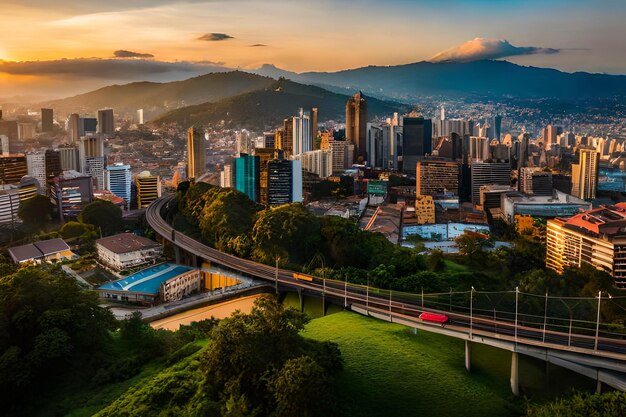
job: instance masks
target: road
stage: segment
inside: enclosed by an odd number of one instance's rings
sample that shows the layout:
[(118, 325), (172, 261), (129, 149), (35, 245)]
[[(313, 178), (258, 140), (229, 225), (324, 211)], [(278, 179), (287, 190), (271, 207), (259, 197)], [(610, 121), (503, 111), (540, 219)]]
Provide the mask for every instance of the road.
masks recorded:
[(621, 335), (600, 333), (597, 338), (592, 328), (585, 334), (555, 331), (546, 329), (542, 326), (521, 321), (517, 322), (491, 318), (483, 315), (462, 313), (428, 307), (416, 300), (416, 295), (386, 292), (384, 296), (380, 296), (380, 291), (372, 288), (327, 279), (315, 278), (309, 281), (294, 278), (294, 271), (269, 266), (221, 252), (174, 230), (163, 218), (161, 212), (173, 197), (167, 196), (157, 200), (147, 209), (146, 216), (148, 222), (155, 232), (184, 250), (201, 258), (230, 269), (272, 282), (276, 285), (295, 287), (307, 292), (324, 297), (343, 301), (345, 306), (356, 305), (365, 307), (369, 310), (415, 321), (422, 312), (430, 312), (447, 315), (450, 319), (446, 328), (467, 334), (471, 337), (475, 335), (489, 336), (508, 341), (530, 345), (584, 353), (626, 361), (626, 342)]

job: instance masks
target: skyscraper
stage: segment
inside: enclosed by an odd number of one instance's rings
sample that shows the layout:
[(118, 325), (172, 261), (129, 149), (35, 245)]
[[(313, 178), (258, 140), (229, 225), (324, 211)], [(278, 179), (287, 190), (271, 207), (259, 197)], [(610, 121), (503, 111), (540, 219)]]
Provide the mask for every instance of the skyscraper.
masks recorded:
[(572, 190), (571, 194), (579, 198), (587, 200), (595, 198), (598, 179), (599, 164), (600, 154), (594, 149), (589, 149), (581, 148), (579, 151), (579, 164), (572, 164)]
[(237, 150), (237, 154), (251, 154), (255, 146), (254, 145), (249, 131), (242, 129), (241, 131), (237, 131), (236, 134)]
[(345, 136), (347, 141), (351, 141), (355, 146), (355, 162), (361, 164), (367, 161), (366, 143), (367, 135), (367, 103), (364, 95), (360, 91), (353, 96), (349, 98), (346, 104), (346, 131)]
[(424, 159), (417, 162), (416, 171), (416, 193), (421, 196), (428, 195), (432, 196), (446, 192), (458, 195), (459, 190), (460, 168), (460, 163), (453, 161), (448, 161), (433, 159)]
[(194, 126), (188, 129), (187, 156), (187, 160), (188, 164), (187, 169), (187, 175), (189, 179), (193, 178), (197, 179), (206, 172), (206, 145), (203, 133), (199, 128)]
[(106, 189), (110, 191), (117, 196), (123, 198), (125, 202), (125, 206), (127, 210), (130, 208), (131, 198), (131, 180), (132, 182), (130, 166), (122, 163), (115, 163), (106, 167)]
[(293, 160), (277, 159), (268, 162), (268, 201), (270, 206), (274, 206), (302, 201), (302, 167), (299, 160)]
[(69, 143), (73, 145), (78, 145), (80, 138), (80, 117), (77, 113), (72, 113), (69, 117), (67, 123), (67, 128), (69, 135)]
[(80, 137), (79, 156), (81, 172), (96, 179), (97, 183), (96, 188), (102, 191), (105, 187), (105, 166), (104, 147), (103, 138), (98, 135), (93, 135), (91, 136)]
[(297, 116), (293, 116), (293, 155), (298, 155), (312, 150), (313, 144), (311, 133), (311, 124), (310, 113), (301, 108), (300, 108)]
[(260, 186), (260, 170), (259, 157), (245, 154), (241, 154), (238, 158), (235, 158), (235, 188), (239, 191), (247, 195), (250, 200), (257, 202), (259, 202)]
[(59, 152), (50, 150), (27, 154), (27, 159), (28, 175), (38, 180), (41, 194), (46, 195), (50, 195), (50, 189), (53, 184), (53, 180), (61, 173), (61, 164)]
[(53, 109), (46, 108), (42, 108), (41, 110), (42, 132), (52, 132), (53, 130)]
[(403, 169), (405, 172), (414, 173), (416, 168), (416, 164), (419, 158), (432, 153), (432, 123), (430, 119), (425, 119), (421, 117), (403, 117)]
[(499, 185), (510, 185), (510, 163), (492, 163), (477, 161), (473, 161), (471, 165), (471, 198), (473, 204), (480, 204), (480, 187), (484, 185), (494, 184)]
[(66, 145), (61, 146), (56, 150), (60, 153), (61, 169), (63, 171), (69, 171), (71, 170), (79, 172), (82, 170), (79, 155), (79, 150), (77, 147)]
[(137, 110), (137, 115), (136, 120), (137, 124), (144, 124), (144, 110), (143, 108)]
[[(313, 107), (310, 112), (311, 116), (311, 136), (313, 143), (314, 147), (315, 147), (317, 135), (318, 135), (318, 109), (317, 107)], [(319, 149), (319, 146), (316, 148)]]
[(159, 176), (151, 175), (149, 171), (143, 171), (135, 177), (135, 183), (137, 191), (137, 208), (146, 208), (155, 200), (161, 196), (161, 185)]
[(94, 118), (84, 118), (80, 117), (78, 125), (79, 129), (79, 136), (81, 137), (87, 135), (94, 134), (98, 133), (98, 119)]
[(10, 153), (9, 136), (0, 134), (0, 156), (8, 156)]
[(21, 178), (28, 175), (28, 169), (26, 157), (22, 155), (12, 155), (10, 156), (0, 156), (0, 188), (5, 185), (20, 183)]
[(293, 119), (294, 117), (289, 117), (291, 118), (284, 119), (283, 126), (283, 132), (281, 138), (281, 149), (283, 149), (285, 153), (285, 157), (287, 158), (293, 155), (294, 145)]
[(502, 120), (502, 116), (497, 114), (494, 118), (494, 138), (497, 139), (498, 143), (501, 143), (501, 136)]
[(98, 132), (99, 133), (107, 135), (113, 135), (115, 132), (115, 125), (113, 109), (105, 109), (101, 110), (98, 110), (97, 124)]

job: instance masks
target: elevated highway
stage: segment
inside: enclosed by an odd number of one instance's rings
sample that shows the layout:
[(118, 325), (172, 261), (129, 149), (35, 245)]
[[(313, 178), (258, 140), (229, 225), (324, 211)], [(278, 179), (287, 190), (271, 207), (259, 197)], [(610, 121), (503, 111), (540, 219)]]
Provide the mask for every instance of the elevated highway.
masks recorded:
[[(273, 283), (278, 294), (279, 287), (295, 289), (299, 294), (310, 294), (338, 303), (358, 313), (405, 325), (414, 329), (438, 333), (464, 340), (466, 356), (465, 366), (469, 371), (471, 364), (471, 345), (475, 342), (507, 350), (512, 353), (511, 368), (511, 388), (514, 395), (519, 395), (518, 366), (518, 354), (523, 354), (561, 366), (597, 380), (599, 389), (603, 383), (626, 392), (626, 342), (622, 335), (589, 331), (577, 333), (558, 331), (519, 319), (518, 314), (512, 319), (496, 319), (487, 315), (470, 312), (450, 311), (425, 305), (423, 296), (387, 291), (333, 280), (311, 277), (305, 280), (294, 278), (299, 275), (293, 271), (258, 263), (221, 252), (175, 230), (163, 219), (163, 212), (173, 197), (167, 196), (160, 198), (147, 208), (146, 215), (147, 221), (157, 234), (174, 246), (179, 262), (182, 250), (196, 267), (206, 261)], [(420, 320), (419, 316), (423, 311), (447, 315), (451, 320), (444, 326)]]

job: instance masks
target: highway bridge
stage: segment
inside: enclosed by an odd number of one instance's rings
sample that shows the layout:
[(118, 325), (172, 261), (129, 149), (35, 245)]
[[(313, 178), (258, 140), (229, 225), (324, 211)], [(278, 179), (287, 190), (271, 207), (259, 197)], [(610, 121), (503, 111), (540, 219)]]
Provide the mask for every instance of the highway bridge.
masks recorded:
[[(298, 274), (293, 271), (258, 263), (221, 252), (175, 230), (164, 220), (163, 213), (173, 196), (165, 196), (156, 200), (146, 211), (146, 218), (149, 224), (162, 239), (173, 245), (179, 264), (184, 257), (187, 263), (197, 266), (206, 261), (273, 283), (277, 293), (282, 289), (293, 289), (300, 295), (312, 295), (322, 298), (323, 302), (334, 302), (361, 314), (408, 326), (414, 329), (438, 333), (465, 341), (465, 367), (470, 370), (472, 344), (479, 343), (511, 351), (511, 388), (514, 395), (519, 395), (518, 354), (524, 354), (572, 370), (597, 381), (599, 391), (603, 383), (626, 392), (626, 341), (623, 335), (600, 328), (598, 304), (598, 322), (575, 327), (570, 317), (569, 326), (548, 326), (547, 316), (538, 321), (517, 312), (517, 302), (518, 292), (512, 292), (515, 297), (515, 314), (497, 316), (495, 311), (473, 310), (473, 297), (478, 293), (473, 289), (465, 293), (469, 299), (469, 305), (461, 309), (454, 309), (451, 301), (448, 309), (439, 302), (432, 302), (434, 294), (409, 294), (379, 289), (316, 277), (296, 278)], [(423, 311), (446, 315), (451, 319), (445, 326), (420, 320), (419, 316)], [(450, 292), (450, 300), (453, 295), (464, 294)]]

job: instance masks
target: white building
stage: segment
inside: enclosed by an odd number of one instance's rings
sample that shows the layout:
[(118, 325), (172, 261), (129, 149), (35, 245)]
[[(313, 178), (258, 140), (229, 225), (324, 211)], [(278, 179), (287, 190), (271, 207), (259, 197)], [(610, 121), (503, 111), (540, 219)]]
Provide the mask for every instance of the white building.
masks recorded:
[(298, 115), (293, 117), (293, 155), (298, 155), (312, 150), (313, 147), (311, 131), (311, 126), (310, 113), (301, 108), (300, 109)]
[(326, 178), (332, 175), (333, 171), (332, 159), (332, 155), (331, 151), (323, 150), (316, 150), (314, 151), (310, 151), (299, 155), (295, 155), (294, 159), (300, 160), (302, 165), (302, 169), (315, 174), (322, 178)]
[(124, 233), (96, 240), (96, 247), (100, 263), (116, 271), (121, 271), (130, 268), (150, 263), (162, 256), (162, 248), (160, 244), (147, 238), (138, 236), (131, 233)]
[(46, 174), (46, 161), (45, 152), (39, 152), (26, 155), (27, 160), (28, 174), (30, 177), (34, 178), (39, 182), (40, 188), (40, 193), (44, 195), (46, 194), (46, 185), (47, 181)]
[(110, 191), (117, 196), (123, 198), (126, 204), (127, 209), (130, 209), (131, 195), (131, 186), (132, 178), (130, 166), (120, 163), (116, 163), (106, 167), (106, 189)]

